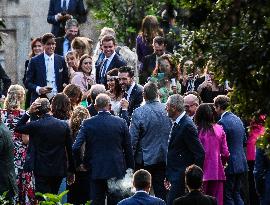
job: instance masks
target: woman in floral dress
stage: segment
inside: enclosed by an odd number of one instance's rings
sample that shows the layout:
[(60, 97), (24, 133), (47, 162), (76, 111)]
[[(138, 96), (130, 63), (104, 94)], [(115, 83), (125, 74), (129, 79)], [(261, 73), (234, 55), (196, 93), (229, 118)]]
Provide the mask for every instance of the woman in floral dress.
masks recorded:
[(35, 196), (34, 191), (34, 187), (32, 179), (32, 172), (24, 172), (23, 167), (25, 162), (28, 140), (29, 142), (29, 137), (26, 135), (22, 135), (18, 133), (14, 132), (14, 128), (19, 120), (25, 112), (25, 111), (21, 109), (21, 105), (24, 99), (25, 91), (23, 87), (19, 85), (11, 85), (8, 91), (8, 93), (4, 103), (4, 109), (1, 109), (0, 111), (3, 123), (9, 128), (12, 133), (13, 140), (14, 146), (14, 161), (16, 177), (16, 181), (18, 186), (18, 196), (15, 197), (15, 203), (22, 205), (29, 205), (34, 204), (34, 198)]

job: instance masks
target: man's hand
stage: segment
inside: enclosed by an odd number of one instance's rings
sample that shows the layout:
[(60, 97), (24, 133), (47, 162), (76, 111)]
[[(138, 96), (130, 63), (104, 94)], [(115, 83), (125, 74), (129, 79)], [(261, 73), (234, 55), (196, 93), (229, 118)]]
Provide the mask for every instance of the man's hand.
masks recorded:
[(68, 185), (72, 185), (75, 181), (75, 174), (68, 173), (67, 179), (67, 183)]
[(164, 186), (166, 190), (170, 190), (171, 186), (171, 183), (166, 179), (164, 179)]
[(38, 100), (35, 100), (31, 105), (28, 112), (30, 113), (28, 114), (31, 114), (37, 112), (39, 107), (42, 105), (36, 101)]
[(59, 12), (56, 16), (56, 20), (59, 21), (63, 21), (64, 20), (64, 16), (60, 13)]
[(40, 87), (39, 92), (41, 94), (46, 94), (51, 92), (52, 90), (52, 88), (47, 86), (43, 86), (45, 87)]
[(80, 166), (76, 168), (76, 171), (86, 172), (87, 170), (83, 164), (80, 164)]
[(122, 109), (123, 110), (128, 110), (129, 102), (124, 98), (120, 100), (120, 106)]

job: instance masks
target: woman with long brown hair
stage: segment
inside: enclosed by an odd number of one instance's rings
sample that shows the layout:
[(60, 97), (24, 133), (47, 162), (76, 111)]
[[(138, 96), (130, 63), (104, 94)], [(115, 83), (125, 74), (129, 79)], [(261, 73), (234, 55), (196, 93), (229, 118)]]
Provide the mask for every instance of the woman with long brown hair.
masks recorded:
[(156, 16), (151, 15), (147, 15), (142, 21), (141, 30), (136, 39), (136, 51), (138, 56), (138, 60), (142, 63), (146, 55), (149, 55), (153, 53), (152, 42), (153, 44), (153, 39), (157, 36), (163, 36), (163, 33), (159, 26), (159, 23), (156, 17)]

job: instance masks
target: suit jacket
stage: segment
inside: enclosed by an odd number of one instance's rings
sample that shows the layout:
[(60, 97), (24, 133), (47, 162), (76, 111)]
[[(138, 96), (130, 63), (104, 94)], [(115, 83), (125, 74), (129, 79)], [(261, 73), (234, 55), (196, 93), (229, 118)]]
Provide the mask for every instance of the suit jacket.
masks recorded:
[(57, 119), (50, 115), (46, 114), (37, 120), (26, 123), (30, 117), (26, 114), (19, 120), (15, 129), (15, 133), (16, 132), (30, 135), (30, 140), (34, 149), (30, 154), (35, 155), (32, 157), (26, 157), (34, 160), (34, 166), (33, 168), (34, 174), (42, 176), (66, 176), (67, 170), (72, 173), (74, 172), (74, 163), (72, 155), (72, 143), (71, 132), (68, 124), (64, 121)]
[[(111, 70), (115, 68), (119, 68), (123, 66), (126, 66), (127, 64), (123, 58), (122, 60), (122, 57), (118, 54), (116, 53), (109, 65), (107, 67), (106, 73)], [(101, 84), (107, 85), (107, 81), (106, 76), (103, 83), (102, 80), (100, 78), (101, 67), (103, 64), (104, 57), (105, 57), (103, 53), (99, 54), (102, 55), (103, 55), (103, 59), (99, 62), (100, 63), (96, 65), (96, 83)]]
[(136, 163), (140, 164), (144, 163), (145, 166), (149, 165), (153, 165), (159, 163), (165, 163), (167, 154), (168, 142), (171, 126), (171, 122), (165, 110), (165, 106), (157, 100), (155, 101), (148, 101), (142, 106), (134, 110), (131, 121), (130, 128), (131, 139), (135, 161)]
[(10, 191), (9, 195), (11, 196), (18, 192), (17, 188), (16, 177), (14, 165), (14, 147), (12, 139), (12, 135), (8, 128), (3, 124), (5, 123), (0, 122), (0, 195), (6, 191)]
[(147, 81), (147, 78), (151, 76), (156, 65), (156, 59), (157, 57), (155, 53), (153, 53), (153, 54), (145, 56), (145, 57), (142, 64), (141, 74), (139, 80), (140, 84), (144, 85)]
[(225, 170), (226, 175), (227, 174), (234, 174), (246, 172), (248, 171), (247, 161), (245, 155), (243, 146), (245, 142), (246, 138), (245, 129), (242, 122), (239, 117), (230, 112), (226, 112), (222, 118), (218, 121), (218, 124), (222, 125), (226, 135), (227, 144), (229, 149), (230, 155), (228, 163), (228, 165)]
[[(59, 13), (63, 12), (63, 10), (61, 6), (61, 0), (50, 0), (49, 8), (47, 18), (47, 22), (50, 24), (52, 24), (52, 30), (51, 32), (57, 37), (65, 36), (64, 35), (65, 31), (64, 33), (65, 22), (59, 22), (55, 20), (55, 15), (57, 15)], [(82, 23), (86, 22), (87, 16), (87, 12), (84, 6), (83, 0), (69, 0), (69, 4), (66, 12), (71, 15), (80, 23)]]
[(144, 192), (137, 192), (132, 196), (119, 202), (117, 205), (166, 205), (166, 203), (161, 199), (150, 195)]
[(80, 150), (83, 143), (85, 142), (85, 164), (90, 168), (91, 178), (94, 179), (109, 179), (115, 177), (120, 178), (124, 176), (127, 168), (134, 168), (134, 163), (131, 146), (130, 137), (127, 126), (124, 120), (118, 117), (113, 116), (108, 112), (99, 112), (98, 115), (84, 121), (73, 146), (73, 153), (77, 160), (80, 156)]
[(173, 205), (217, 205), (217, 200), (213, 197), (207, 195), (203, 195), (200, 191), (191, 191), (191, 192), (186, 195), (187, 196), (180, 197), (174, 200)]
[(0, 97), (2, 97), (2, 95), (5, 95), (6, 97), (8, 89), (10, 87), (11, 83), (11, 79), (10, 79), (1, 65), (0, 63)]
[(63, 46), (65, 39), (65, 37), (60, 37), (55, 39), (56, 43), (55, 53), (61, 56), (63, 56)]
[[(31, 102), (33, 102), (39, 96), (36, 92), (36, 87), (38, 86), (42, 87), (47, 85), (46, 78), (46, 68), (44, 56), (44, 53), (41, 54), (32, 58), (31, 59), (29, 63), (28, 70), (26, 76), (26, 85), (27, 89), (31, 92)], [(68, 70), (65, 61), (63, 57), (56, 54), (54, 54), (54, 60), (55, 80), (58, 92), (62, 92), (64, 83), (68, 84), (69, 80), (68, 75)]]
[(264, 150), (257, 148), (256, 151), (256, 157), (254, 170), (254, 174), (256, 189), (262, 198), (261, 204), (264, 205), (269, 205), (270, 203), (270, 198), (268, 195), (268, 194), (270, 191), (270, 160), (268, 156), (266, 154)]
[(122, 110), (121, 108), (119, 115), (121, 118), (125, 119), (129, 126), (130, 123), (130, 120), (133, 112), (136, 108), (140, 107), (140, 106), (143, 101), (143, 87), (141, 85), (137, 84), (135, 84), (135, 86), (133, 88), (129, 98), (129, 103), (128, 110)]
[(202, 168), (203, 166), (205, 154), (203, 147), (200, 141), (199, 141), (197, 129), (192, 119), (185, 114), (180, 120), (178, 125), (172, 127), (171, 135), (170, 136), (168, 149), (167, 160), (166, 175), (169, 181), (178, 181), (180, 177), (184, 178), (183, 177), (186, 167), (191, 166), (189, 165), (196, 164)]

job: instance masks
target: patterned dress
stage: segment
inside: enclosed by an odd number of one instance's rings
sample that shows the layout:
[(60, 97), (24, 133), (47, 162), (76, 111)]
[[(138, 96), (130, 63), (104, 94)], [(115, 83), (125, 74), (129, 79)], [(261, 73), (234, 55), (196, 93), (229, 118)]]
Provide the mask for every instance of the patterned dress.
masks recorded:
[(4, 109), (0, 110), (2, 118), (3, 123), (9, 128), (12, 133), (14, 146), (14, 163), (15, 167), (16, 179), (18, 187), (19, 190), (18, 195), (15, 200), (16, 200), (16, 204), (25, 205), (29, 205), (34, 204), (34, 198), (35, 196), (34, 191), (34, 187), (32, 173), (30, 172), (25, 172), (23, 171), (23, 167), (25, 162), (27, 147), (27, 145), (23, 144), (22, 137), (22, 135), (18, 133), (14, 132), (15, 127), (17, 123), (22, 116), (25, 112), (24, 110), (2, 110)]

